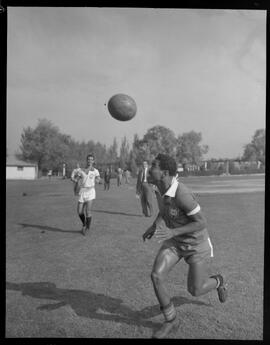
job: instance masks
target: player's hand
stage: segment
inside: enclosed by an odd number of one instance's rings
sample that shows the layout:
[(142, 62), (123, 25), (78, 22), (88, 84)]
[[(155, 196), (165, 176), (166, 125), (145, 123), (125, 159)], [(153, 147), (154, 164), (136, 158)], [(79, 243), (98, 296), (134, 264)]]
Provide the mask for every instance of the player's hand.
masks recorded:
[(161, 226), (163, 227), (157, 227), (156, 231), (155, 232), (155, 238), (159, 241), (157, 242), (161, 242), (171, 238), (175, 236), (172, 229), (167, 228), (166, 226)]
[(145, 241), (147, 239), (151, 239), (154, 234), (156, 230), (155, 231), (155, 226), (151, 225), (146, 231), (143, 235), (142, 238), (143, 236), (143, 241)]

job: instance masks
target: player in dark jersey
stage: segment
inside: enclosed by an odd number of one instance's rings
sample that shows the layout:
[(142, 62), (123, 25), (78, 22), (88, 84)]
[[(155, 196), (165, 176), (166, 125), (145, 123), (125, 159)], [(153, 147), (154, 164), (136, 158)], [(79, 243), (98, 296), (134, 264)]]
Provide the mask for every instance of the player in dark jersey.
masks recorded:
[(165, 318), (165, 322), (159, 330), (153, 334), (153, 338), (164, 338), (172, 331), (177, 329), (179, 325), (179, 321), (176, 311), (164, 284), (170, 270), (183, 258), (189, 266), (188, 272), (187, 285), (188, 292), (195, 296), (200, 296), (216, 288), (220, 302), (224, 302), (227, 298), (227, 291), (224, 285), (223, 275), (219, 274), (208, 277), (207, 272), (205, 259), (209, 257), (213, 256), (213, 249), (206, 226), (206, 220), (196, 199), (192, 192), (182, 183), (177, 179), (177, 166), (175, 160), (167, 155), (159, 154), (153, 162), (150, 172), (151, 181), (156, 187), (156, 194), (159, 207), (159, 213), (153, 224), (143, 235), (143, 240), (150, 239), (153, 235), (157, 238), (159, 242), (164, 241), (155, 259), (151, 275), (154, 290), (162, 312)]

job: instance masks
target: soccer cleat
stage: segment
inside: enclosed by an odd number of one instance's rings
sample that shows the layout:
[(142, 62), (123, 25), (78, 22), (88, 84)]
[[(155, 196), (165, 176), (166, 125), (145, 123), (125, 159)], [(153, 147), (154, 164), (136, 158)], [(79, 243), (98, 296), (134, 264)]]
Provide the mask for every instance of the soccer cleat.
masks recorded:
[(224, 279), (222, 275), (218, 274), (217, 275), (211, 276), (211, 278), (215, 278), (218, 282), (219, 284), (217, 288), (218, 297), (220, 302), (223, 303), (227, 300), (228, 294), (228, 292), (224, 284)]
[(173, 332), (176, 332), (179, 327), (180, 322), (178, 318), (176, 317), (174, 320), (170, 321), (165, 321), (161, 328), (155, 332), (153, 334), (152, 338), (159, 339), (165, 338), (168, 335)]
[(86, 236), (87, 232), (87, 230), (88, 230), (86, 226), (84, 225), (82, 228), (81, 232), (83, 236)]

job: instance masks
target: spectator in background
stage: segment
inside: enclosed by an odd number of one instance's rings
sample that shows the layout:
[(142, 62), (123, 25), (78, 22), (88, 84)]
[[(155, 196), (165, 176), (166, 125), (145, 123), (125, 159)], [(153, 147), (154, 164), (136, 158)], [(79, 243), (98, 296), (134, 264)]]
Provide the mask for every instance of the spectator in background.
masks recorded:
[(117, 170), (117, 186), (120, 186), (122, 184), (123, 170), (119, 167)]
[(106, 168), (105, 172), (104, 173), (104, 190), (108, 190), (110, 189), (110, 185), (111, 173), (110, 168)]
[(125, 183), (128, 184), (130, 183), (130, 172), (127, 168), (125, 171)]
[(48, 176), (49, 180), (51, 180), (52, 174), (52, 170), (49, 170), (48, 172)]
[(153, 207), (152, 202), (153, 204), (152, 198), (153, 190), (151, 186), (148, 182), (149, 172), (148, 162), (144, 160), (142, 168), (139, 171), (137, 179), (136, 190), (136, 194), (139, 195), (141, 203), (142, 209), (142, 211), (145, 217), (151, 217), (153, 213)]

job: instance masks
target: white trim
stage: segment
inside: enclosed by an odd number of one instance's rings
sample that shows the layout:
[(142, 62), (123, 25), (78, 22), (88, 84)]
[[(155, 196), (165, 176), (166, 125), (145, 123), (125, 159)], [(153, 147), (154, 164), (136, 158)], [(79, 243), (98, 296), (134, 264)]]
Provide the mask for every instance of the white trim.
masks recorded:
[(213, 247), (210, 239), (208, 236), (209, 247), (210, 245), (211, 251), (211, 255), (209, 256), (214, 257), (213, 251)]
[(179, 183), (177, 179), (177, 176), (174, 176), (171, 182), (171, 184), (169, 188), (165, 194), (164, 195), (164, 196), (175, 197), (176, 191)]
[(199, 203), (193, 210), (186, 214), (189, 216), (197, 214), (201, 209)]

